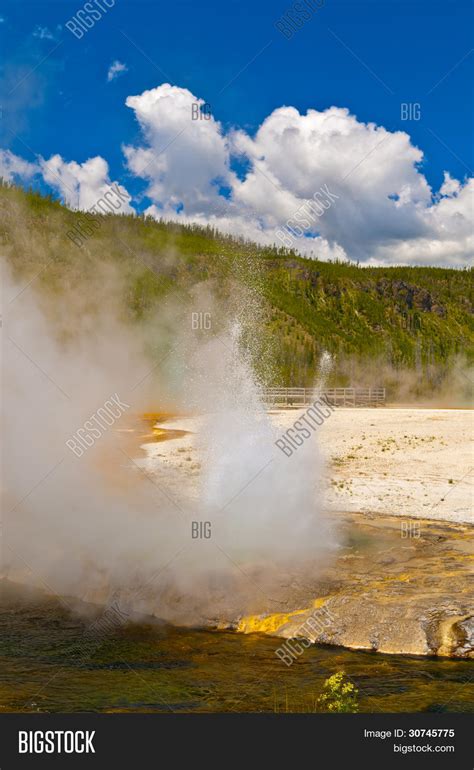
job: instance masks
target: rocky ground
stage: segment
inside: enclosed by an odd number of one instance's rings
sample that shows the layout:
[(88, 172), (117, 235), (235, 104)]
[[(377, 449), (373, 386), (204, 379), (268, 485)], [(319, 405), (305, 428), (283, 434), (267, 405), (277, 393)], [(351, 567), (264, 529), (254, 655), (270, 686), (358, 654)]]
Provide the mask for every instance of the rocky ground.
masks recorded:
[(400, 521), (394, 517), (348, 514), (341, 529), (343, 545), (338, 557), (319, 573), (317, 580), (311, 580), (304, 571), (293, 576), (291, 601), (304, 610), (295, 614), (262, 614), (241, 619), (238, 624), (239, 630), (246, 632), (265, 630), (286, 638), (307, 637), (313, 641), (381, 652), (462, 657), (474, 657), (474, 544), (471, 527), (413, 519), (410, 533), (400, 531)]

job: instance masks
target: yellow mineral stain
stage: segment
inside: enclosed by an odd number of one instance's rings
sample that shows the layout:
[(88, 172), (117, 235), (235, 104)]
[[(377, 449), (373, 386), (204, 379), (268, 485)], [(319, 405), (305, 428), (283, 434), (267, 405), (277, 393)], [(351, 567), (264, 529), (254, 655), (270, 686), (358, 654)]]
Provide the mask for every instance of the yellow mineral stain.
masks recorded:
[(237, 631), (245, 634), (258, 633), (274, 634), (294, 617), (306, 613), (308, 609), (302, 609), (287, 613), (278, 613), (258, 615), (250, 615), (242, 618), (237, 627)]
[(150, 441), (155, 442), (165, 441), (173, 439), (182, 437), (189, 434), (189, 432), (184, 430), (172, 429), (164, 429), (156, 427), (152, 429), (151, 438), (150, 436), (146, 439), (145, 443)]
[(325, 605), (325, 604), (328, 600), (331, 597), (324, 596), (326, 597), (320, 597), (314, 600), (313, 603), (313, 608), (317, 608), (316, 609), (320, 608)]
[(149, 411), (141, 414), (142, 419), (153, 423), (160, 422), (174, 418), (176, 415), (172, 413), (156, 411)]

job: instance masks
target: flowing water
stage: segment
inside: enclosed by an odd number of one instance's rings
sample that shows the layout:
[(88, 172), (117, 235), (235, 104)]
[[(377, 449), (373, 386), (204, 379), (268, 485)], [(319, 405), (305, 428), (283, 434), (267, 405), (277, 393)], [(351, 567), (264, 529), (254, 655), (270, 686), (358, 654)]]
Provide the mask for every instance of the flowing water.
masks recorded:
[(311, 712), (326, 677), (343, 669), (360, 690), (360, 711), (368, 712), (459, 711), (474, 712), (472, 679), (474, 663), (469, 661), (382, 655), (316, 646), (309, 648), (288, 668), (274, 654), (282, 640), (258, 635), (244, 635), (227, 632), (187, 630), (158, 624), (130, 624), (114, 631), (89, 659), (79, 664), (70, 654), (84, 631), (84, 622), (54, 599), (46, 599), (11, 591), (11, 585), (2, 580), (0, 615), (0, 709), (4, 711), (58, 712), (62, 711), (177, 712), (230, 711)]

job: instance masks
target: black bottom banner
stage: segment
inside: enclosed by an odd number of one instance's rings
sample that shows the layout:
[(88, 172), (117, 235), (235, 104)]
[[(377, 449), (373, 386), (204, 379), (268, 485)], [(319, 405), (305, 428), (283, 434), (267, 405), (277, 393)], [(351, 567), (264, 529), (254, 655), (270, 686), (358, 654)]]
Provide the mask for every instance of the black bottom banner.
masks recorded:
[(0, 714), (0, 770), (42, 767), (61, 768), (146, 768), (192, 760), (211, 766), (224, 765), (231, 756), (242, 764), (288, 766), (304, 763), (317, 768), (341, 768), (363, 763), (365, 768), (454, 768), (470, 770), (474, 767), (473, 714), (225, 714), (84, 714)]

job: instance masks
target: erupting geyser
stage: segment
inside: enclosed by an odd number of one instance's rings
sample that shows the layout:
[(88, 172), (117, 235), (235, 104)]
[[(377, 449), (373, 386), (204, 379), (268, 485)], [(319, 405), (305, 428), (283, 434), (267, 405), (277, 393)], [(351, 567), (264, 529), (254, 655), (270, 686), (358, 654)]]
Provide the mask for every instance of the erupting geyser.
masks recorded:
[(206, 414), (200, 437), (201, 453), (204, 459), (201, 501), (202, 515), (215, 522), (221, 545), (228, 548), (230, 553), (251, 563), (290, 564), (296, 560), (309, 559), (315, 560), (331, 541), (326, 522), (322, 516), (322, 464), (315, 436), (311, 437), (289, 458), (276, 445), (280, 432), (270, 420), (262, 400), (262, 389), (257, 381), (247, 353), (240, 344), (241, 329), (238, 321), (230, 325), (228, 333), (212, 339), (200, 348), (191, 359), (190, 366), (194, 408)]
[[(288, 458), (277, 446), (278, 430), (270, 421), (262, 401), (261, 389), (242, 339), (241, 318), (220, 325), (225, 330), (185, 345), (185, 358), (171, 355), (168, 363), (182, 383), (179, 407), (204, 415), (198, 443), (203, 468), (198, 501), (186, 495), (184, 480), (167, 475), (162, 468), (142, 474), (139, 446), (130, 447), (129, 432), (137, 414), (167, 395), (164, 376), (146, 378), (157, 367), (144, 353), (139, 331), (124, 326), (113, 312), (105, 312), (69, 337), (45, 315), (31, 291), (15, 312), (9, 313), (2, 420), (7, 451), (4, 457), (4, 530), (2, 574), (45, 586), (51, 591), (104, 603), (117, 595), (133, 609), (188, 623), (212, 615), (215, 597), (246, 610), (250, 590), (246, 577), (259, 573), (259, 589), (296, 563), (309, 561), (313, 572), (333, 541), (322, 513), (322, 464), (314, 434)], [(114, 393), (129, 407), (82, 455), (69, 451), (67, 442)], [(191, 542), (192, 521), (210, 522), (212, 536), (201, 543)], [(8, 300), (20, 291), (9, 278), (5, 283)]]

